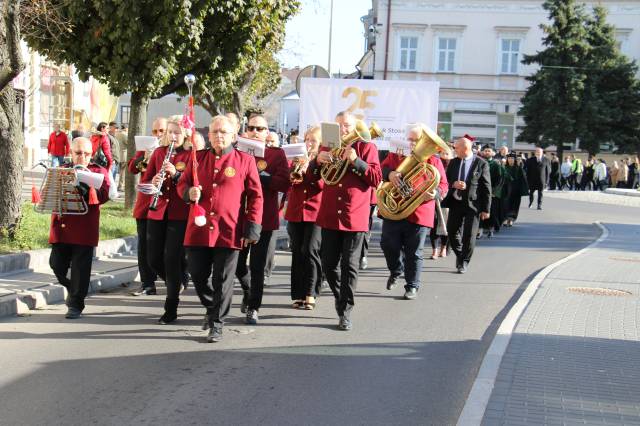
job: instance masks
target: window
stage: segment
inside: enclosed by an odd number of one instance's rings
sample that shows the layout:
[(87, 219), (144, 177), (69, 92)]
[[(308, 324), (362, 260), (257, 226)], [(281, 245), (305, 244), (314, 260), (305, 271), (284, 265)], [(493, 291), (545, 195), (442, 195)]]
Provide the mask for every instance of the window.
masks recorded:
[(130, 111), (131, 107), (129, 106), (123, 106), (125, 105), (121, 106), (121, 113), (120, 120), (121, 124), (126, 125), (128, 126), (129, 122), (130, 115)]
[(501, 63), (500, 74), (518, 74), (520, 59), (520, 49), (521, 39), (501, 39)]
[(455, 72), (455, 58), (457, 42), (457, 38), (439, 38), (438, 41), (437, 72)]
[(404, 37), (400, 37), (400, 60), (399, 69), (402, 71), (415, 71), (417, 67), (416, 68), (416, 64), (418, 41), (418, 37), (406, 37), (402, 36)]

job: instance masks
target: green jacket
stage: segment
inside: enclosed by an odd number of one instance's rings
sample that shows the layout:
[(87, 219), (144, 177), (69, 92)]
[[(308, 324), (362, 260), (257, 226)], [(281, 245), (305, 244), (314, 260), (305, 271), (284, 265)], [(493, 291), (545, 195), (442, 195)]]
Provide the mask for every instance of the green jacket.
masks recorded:
[(505, 168), (500, 161), (497, 161), (492, 158), (488, 160), (492, 189), (492, 197), (499, 199), (503, 197), (503, 189), (505, 181)]

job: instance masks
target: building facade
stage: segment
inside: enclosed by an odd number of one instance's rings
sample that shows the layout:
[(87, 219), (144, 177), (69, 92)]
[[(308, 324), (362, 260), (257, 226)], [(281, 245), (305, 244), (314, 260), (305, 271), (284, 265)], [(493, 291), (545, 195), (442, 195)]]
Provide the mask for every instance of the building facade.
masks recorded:
[[(542, 7), (542, 1), (518, 0), (459, 0), (441, 1), (419, 0), (372, 0), (372, 8), (367, 16), (362, 17), (370, 61), (359, 64), (362, 78), (427, 81), (434, 80), (440, 81), (438, 133), (447, 140), (467, 134), (477, 136), (481, 142), (527, 150), (532, 145), (516, 143), (515, 138), (525, 124), (518, 113), (528, 83), (524, 78), (537, 70), (536, 66), (526, 66), (521, 63), (523, 56), (541, 50), (544, 34), (539, 24), (547, 22), (547, 12)], [(608, 21), (616, 27), (616, 33), (622, 52), (634, 60), (640, 59), (640, 1), (600, 1), (584, 1), (588, 6), (600, 3), (609, 9)]]

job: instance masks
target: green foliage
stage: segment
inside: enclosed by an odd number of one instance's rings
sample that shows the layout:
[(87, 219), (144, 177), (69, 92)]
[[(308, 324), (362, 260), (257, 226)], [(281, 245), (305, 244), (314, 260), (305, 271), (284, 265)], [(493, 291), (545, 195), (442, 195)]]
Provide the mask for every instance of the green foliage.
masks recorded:
[[(5, 229), (0, 235), (0, 253), (18, 252), (49, 247), (48, 241), (49, 235), (50, 215), (36, 213), (31, 203), (23, 203), (21, 220), (9, 236)], [(125, 212), (122, 203), (110, 202), (101, 206), (100, 229), (100, 240), (119, 238), (136, 234), (136, 224), (135, 219)]]
[(598, 153), (601, 143), (611, 141), (623, 147), (637, 146), (640, 117), (640, 93), (639, 84), (635, 77), (637, 67), (618, 51), (614, 28), (606, 23), (606, 9), (600, 5), (593, 8), (593, 16), (587, 13), (584, 5), (579, 5), (573, 0), (546, 0), (544, 6), (549, 12), (550, 25), (540, 25), (546, 34), (543, 43), (545, 49), (533, 55), (525, 55), (523, 63), (541, 65), (540, 69), (527, 79), (531, 84), (522, 100), (523, 106), (520, 112), (527, 125), (517, 140), (533, 143), (543, 147), (556, 144), (561, 154), (563, 143), (572, 143), (580, 139), (580, 146), (593, 154)]

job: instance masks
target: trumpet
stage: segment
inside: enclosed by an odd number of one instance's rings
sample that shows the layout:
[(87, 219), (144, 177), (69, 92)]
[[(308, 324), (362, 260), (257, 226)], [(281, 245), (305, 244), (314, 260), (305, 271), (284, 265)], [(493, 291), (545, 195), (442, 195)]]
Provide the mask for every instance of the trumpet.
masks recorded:
[(153, 153), (153, 150), (147, 150), (144, 155), (143, 160), (136, 164), (136, 168), (139, 172), (144, 173), (148, 167), (148, 163), (152, 153)]
[(163, 184), (166, 177), (165, 169), (165, 165), (169, 162), (174, 150), (174, 146), (176, 141), (177, 140), (173, 139), (170, 144), (165, 157), (161, 170), (158, 175), (161, 175), (161, 180), (156, 188), (157, 190), (154, 195), (152, 201), (149, 206), (149, 210), (156, 211), (159, 198), (162, 195), (161, 190)]
[(363, 120), (357, 120), (355, 129), (341, 138), (341, 146), (331, 150), (331, 160), (322, 167), (320, 171), (322, 178), (327, 185), (336, 185), (344, 176), (348, 168), (349, 162), (342, 159), (345, 148), (358, 140), (362, 140), (368, 142), (382, 136), (382, 132), (374, 121), (368, 129)]
[(301, 183), (304, 179), (304, 173), (306, 170), (306, 166), (310, 160), (305, 157), (297, 157), (293, 159), (291, 168), (290, 169), (290, 179), (291, 183), (296, 184)]

